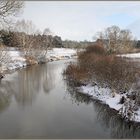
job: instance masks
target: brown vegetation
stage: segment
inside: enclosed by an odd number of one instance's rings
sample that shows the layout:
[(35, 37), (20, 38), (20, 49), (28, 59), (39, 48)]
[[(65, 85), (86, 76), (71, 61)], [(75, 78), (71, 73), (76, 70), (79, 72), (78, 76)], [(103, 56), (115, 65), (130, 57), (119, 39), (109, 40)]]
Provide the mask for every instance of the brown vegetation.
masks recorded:
[(87, 81), (89, 77), (88, 76), (88, 70), (87, 72), (86, 68), (82, 67), (81, 68), (79, 64), (79, 66), (74, 64), (75, 63), (71, 63), (70, 66), (69, 64), (67, 68), (64, 72), (64, 74), (68, 75), (69, 77), (72, 81), (75, 86), (79, 86), (83, 84)]
[(65, 73), (72, 76), (74, 82), (75, 81), (84, 82), (88, 80), (88, 82), (92, 83), (96, 83), (95, 82), (99, 84), (99, 86), (108, 87), (114, 90), (116, 90), (122, 93), (128, 91), (132, 86), (132, 84), (134, 84), (136, 80), (136, 73), (140, 74), (139, 73), (139, 70), (134, 63), (123, 59), (124, 58), (113, 56), (115, 55), (108, 55), (105, 49), (101, 46), (97, 44), (95, 44), (95, 45), (87, 47), (85, 51), (80, 53), (79, 52), (78, 60), (77, 64), (70, 64), (66, 70)]

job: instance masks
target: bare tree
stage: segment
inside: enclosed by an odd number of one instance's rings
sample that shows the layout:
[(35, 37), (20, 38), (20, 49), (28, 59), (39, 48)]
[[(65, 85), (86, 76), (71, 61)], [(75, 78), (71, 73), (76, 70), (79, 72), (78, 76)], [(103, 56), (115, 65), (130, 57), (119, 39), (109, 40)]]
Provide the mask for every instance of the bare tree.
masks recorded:
[(97, 35), (98, 41), (97, 39), (98, 43), (100, 43), (110, 52), (120, 52), (129, 51), (133, 46), (133, 44), (134, 40), (132, 35), (130, 31), (128, 30), (122, 30), (117, 26), (113, 26), (106, 28), (103, 32), (99, 32)]
[(41, 35), (42, 33), (38, 28), (35, 32), (35, 35)]
[(14, 16), (17, 16), (20, 12), (24, 5), (24, 2), (23, 1), (15, 0), (1, 0), (0, 3), (0, 21), (1, 25), (3, 22), (6, 23), (9, 21), (7, 20)]
[(124, 50), (126, 50), (127, 52), (127, 50), (132, 48), (133, 47), (135, 42), (131, 40), (134, 40), (132, 34), (129, 30), (121, 30), (120, 35), (120, 39), (124, 41), (120, 42), (121, 45), (119, 46), (120, 48), (119, 49), (123, 51)]
[(22, 49), (24, 56), (27, 57), (27, 58), (32, 57), (32, 51), (33, 53), (32, 49), (34, 40), (33, 35), (35, 32), (35, 27), (36, 29), (35, 25), (31, 22), (33, 21), (25, 21), (24, 19), (22, 20), (18, 20), (15, 24), (12, 30), (13, 31), (20, 33), (18, 37), (18, 39), (20, 43), (19, 43)]
[(31, 20), (26, 20), (26, 22), (23, 18), (22, 20), (17, 20), (17, 21), (13, 27), (13, 29), (10, 29), (17, 32), (23, 32), (29, 35), (31, 35), (36, 34), (37, 30), (36, 27)]
[[(23, 1), (15, 0), (0, 0), (0, 28), (4, 28), (8, 25), (8, 29), (12, 23), (10, 22), (10, 24), (9, 23), (9, 21), (11, 21), (11, 20), (12, 17), (17, 15), (19, 14), (21, 10), (24, 5), (24, 2)], [(5, 45), (1, 45), (0, 48), (0, 69), (2, 66), (2, 65), (8, 63), (10, 58), (8, 57), (7, 56), (7, 51), (5, 47), (3, 46)], [(2, 71), (2, 69), (1, 68), (0, 70), (1, 73)]]
[(43, 32), (43, 35), (49, 36), (49, 35), (53, 36), (54, 34), (49, 28), (45, 28)]
[[(22, 21), (17, 21), (14, 28), (13, 27), (13, 31), (19, 32), (21, 33), (19, 37), (21, 39), (19, 39), (21, 43), (21, 45), (23, 49), (24, 54), (26, 58), (33, 58), (37, 60), (38, 62), (41, 57), (41, 59), (45, 59), (46, 58), (47, 50), (50, 46), (51, 48), (52, 40), (53, 39), (51, 35), (41, 35), (41, 33), (32, 22), (33, 21), (29, 21), (21, 20)], [(48, 30), (46, 30), (44, 34), (48, 34), (51, 32)]]

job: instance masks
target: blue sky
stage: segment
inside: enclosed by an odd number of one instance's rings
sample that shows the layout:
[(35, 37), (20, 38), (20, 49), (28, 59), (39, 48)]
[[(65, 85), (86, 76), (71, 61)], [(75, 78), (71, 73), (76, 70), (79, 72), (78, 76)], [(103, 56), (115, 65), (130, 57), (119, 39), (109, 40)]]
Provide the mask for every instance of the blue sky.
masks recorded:
[(27, 20), (32, 20), (33, 22), (36, 26), (38, 28), (42, 31), (46, 28), (50, 28), (55, 34), (61, 36), (63, 40), (64, 39), (77, 40), (92, 40), (92, 38), (96, 32), (100, 31), (109, 26), (113, 25), (117, 25), (121, 28), (127, 28), (131, 30), (135, 37), (140, 38), (140, 31), (139, 27), (135, 27), (135, 24), (140, 26), (140, 2), (136, 1), (135, 2), (129, 1), (131, 2), (125, 1), (121, 2), (117, 1), (118, 2), (112, 1), (98, 1), (100, 2), (94, 1), (41, 1), (26, 1), (24, 11), (21, 17), (20, 16), (21, 20), (23, 18)]

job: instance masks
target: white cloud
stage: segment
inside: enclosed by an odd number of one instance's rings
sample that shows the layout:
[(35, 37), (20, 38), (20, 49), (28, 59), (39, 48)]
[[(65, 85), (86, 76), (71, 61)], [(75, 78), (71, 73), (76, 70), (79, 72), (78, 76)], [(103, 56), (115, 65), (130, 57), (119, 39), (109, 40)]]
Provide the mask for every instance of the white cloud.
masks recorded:
[[(86, 39), (91, 40), (93, 35), (99, 30), (111, 25), (112, 22), (108, 22), (106, 19), (117, 14), (126, 14), (126, 15), (135, 17), (135, 19), (140, 18), (140, 2), (122, 2), (116, 1), (118, 2), (112, 1), (106, 2), (88, 1), (58, 1), (59, 2), (51, 1), (53, 2), (47, 1), (29, 1), (31, 2), (26, 2), (26, 6), (24, 10), (24, 13), (22, 17), (23, 18), (30, 20), (32, 20), (37, 26), (39, 28), (42, 30), (47, 27), (48, 27), (54, 32), (59, 35), (64, 39), (81, 40), (82, 40)], [(127, 26), (127, 25), (131, 23), (125, 23), (125, 18), (123, 24)], [(121, 20), (120, 23), (121, 25)]]

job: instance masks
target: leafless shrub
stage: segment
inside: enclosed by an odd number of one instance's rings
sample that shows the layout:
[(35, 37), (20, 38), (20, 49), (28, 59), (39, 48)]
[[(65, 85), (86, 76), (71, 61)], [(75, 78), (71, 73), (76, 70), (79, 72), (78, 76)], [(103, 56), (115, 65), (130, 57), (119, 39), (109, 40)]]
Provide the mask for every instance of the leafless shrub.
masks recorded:
[(69, 75), (69, 78), (72, 79), (73, 82), (75, 86), (79, 86), (83, 84), (84, 84), (88, 77), (88, 73), (84, 67), (81, 67), (75, 64), (71, 63), (64, 72), (65, 75)]
[(121, 29), (117, 26), (113, 26), (106, 28), (104, 31), (100, 32), (98, 32), (96, 36), (97, 40), (98, 43), (99, 41), (101, 45), (105, 47), (109, 54), (110, 53), (124, 53), (132, 51), (135, 45), (134, 40), (135, 40), (132, 34), (129, 30), (123, 29)]
[[(138, 73), (139, 73), (139, 68), (137, 68), (133, 62), (130, 62), (123, 59), (124, 58), (117, 57), (113, 55), (106, 55), (106, 53), (103, 48), (102, 48), (96, 44), (96, 45), (88, 47), (85, 51), (80, 54), (79, 55), (78, 60), (78, 64), (74, 66), (72, 65), (68, 66), (68, 67), (67, 71), (70, 73), (66, 73), (73, 75), (74, 79), (76, 76), (76, 80), (82, 80), (82, 78), (78, 75), (81, 75), (83, 73), (84, 77), (88, 79), (88, 81), (93, 82), (91, 83), (96, 82), (100, 84), (98, 85), (105, 87), (107, 86), (113, 90), (117, 90), (119, 92), (123, 93), (127, 91), (131, 88), (133, 83), (136, 82), (136, 78), (135, 74)], [(74, 74), (75, 72), (75, 76)]]
[(94, 53), (95, 54), (104, 55), (106, 52), (104, 48), (100, 45), (96, 44), (92, 45), (87, 47), (85, 53), (84, 51), (84, 55), (87, 54)]

